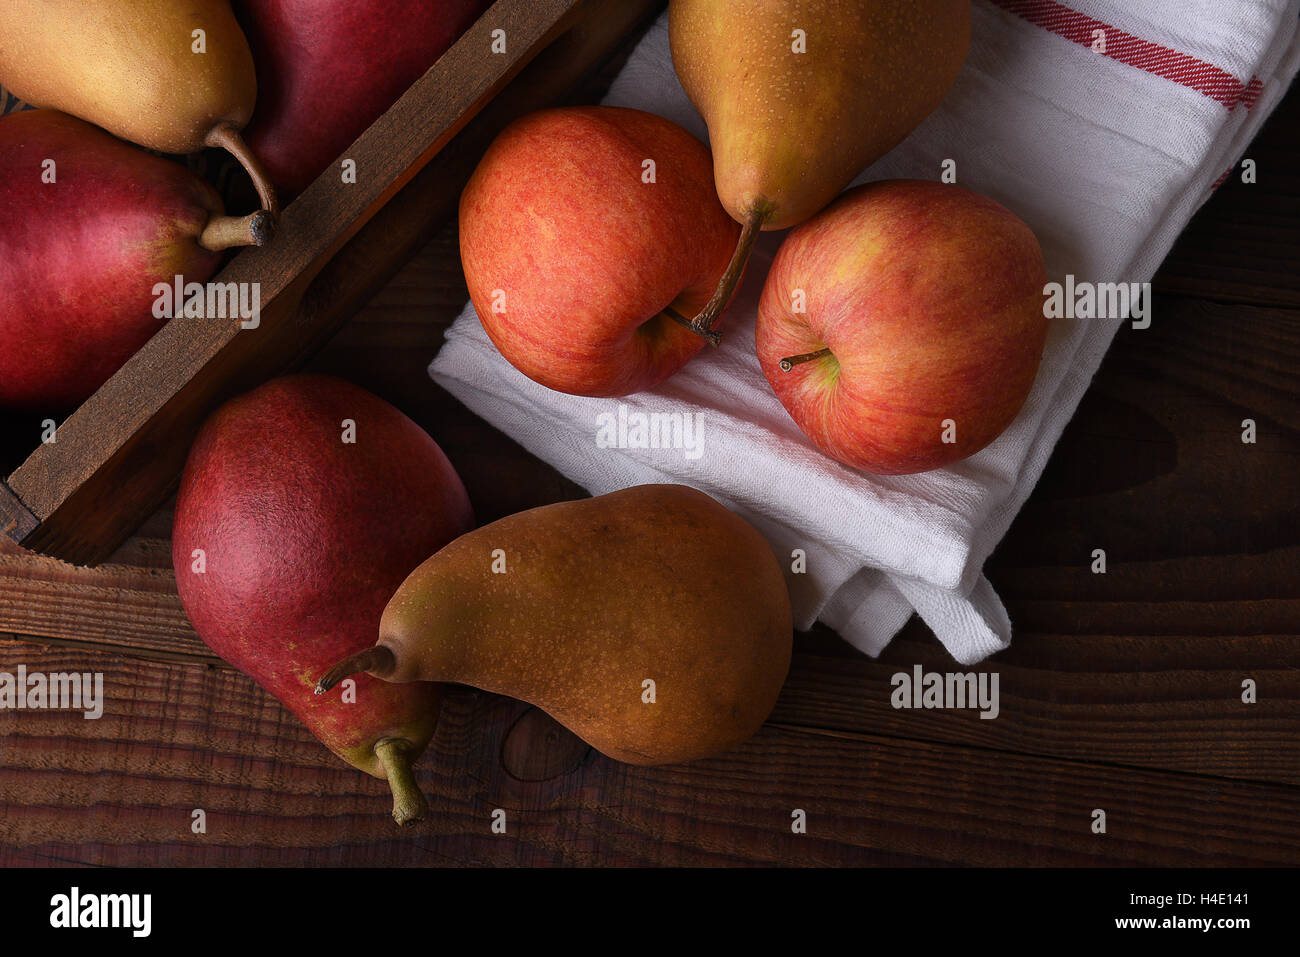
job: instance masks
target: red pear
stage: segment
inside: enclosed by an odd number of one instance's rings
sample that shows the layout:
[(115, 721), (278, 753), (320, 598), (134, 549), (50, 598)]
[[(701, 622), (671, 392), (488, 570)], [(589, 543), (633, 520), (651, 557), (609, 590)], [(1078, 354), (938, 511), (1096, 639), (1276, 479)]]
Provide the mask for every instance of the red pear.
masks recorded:
[(250, 41), (260, 83), (257, 107), (247, 136), (251, 149), (259, 156), (277, 187), (289, 197), (301, 192), (336, 159), (423, 74), (492, 2), (488, 0), (235, 0), (235, 10)]
[(355, 688), (355, 703), (312, 693), (316, 677), (338, 658), (374, 641), (384, 607), (405, 577), (427, 557), (473, 526), (472, 510), (461, 481), (440, 448), (418, 425), (380, 398), (345, 381), (325, 376), (294, 376), (277, 379), (224, 405), (205, 423), (188, 457), (176, 506), (172, 549), (177, 585), (187, 615), (208, 647), (286, 704), (336, 755), (368, 774), (387, 779), (394, 792), (394, 818), (404, 825), (418, 820), (426, 808), (408, 767), (434, 734), (441, 697), (441, 686), (425, 683), (395, 686), (362, 675)]
[(82, 403), (168, 320), (155, 315), (155, 284), (183, 276), (186, 282), (207, 282), (222, 262), (220, 251), (232, 246), (264, 243), (274, 225), (266, 211), (240, 218), (224, 216), (220, 198), (206, 182), (184, 166), (140, 150), (83, 121), (53, 110), (18, 112), (0, 118), (0, 407), (61, 410)]

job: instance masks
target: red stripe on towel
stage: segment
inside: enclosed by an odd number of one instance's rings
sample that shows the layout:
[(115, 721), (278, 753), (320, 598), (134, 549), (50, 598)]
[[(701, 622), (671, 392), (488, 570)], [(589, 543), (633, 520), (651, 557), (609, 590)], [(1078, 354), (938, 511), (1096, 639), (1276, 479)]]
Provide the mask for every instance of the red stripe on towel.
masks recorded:
[(1223, 104), (1230, 110), (1242, 103), (1248, 110), (1255, 103), (1263, 83), (1255, 76), (1246, 85), (1226, 70), (1205, 61), (1133, 35), (1083, 14), (1053, 0), (991, 0), (994, 4), (1040, 27), (1078, 44), (1092, 48), (1100, 30), (1105, 38), (1105, 56), (1183, 85)]
[(1263, 82), (1257, 77), (1252, 77), (1250, 81), (1245, 88), (1242, 98), (1242, 102), (1247, 110), (1253, 108), (1263, 88)]

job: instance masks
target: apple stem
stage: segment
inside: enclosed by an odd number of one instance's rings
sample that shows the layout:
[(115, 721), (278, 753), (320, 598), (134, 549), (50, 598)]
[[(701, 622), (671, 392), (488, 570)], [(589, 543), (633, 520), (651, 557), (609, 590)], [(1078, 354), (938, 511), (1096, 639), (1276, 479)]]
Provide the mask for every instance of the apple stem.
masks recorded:
[(755, 205), (743, 225), (735, 252), (712, 297), (691, 323), (692, 330), (703, 335), (713, 327), (729, 304), (736, 288), (742, 277), (754, 244), (765, 220), (768, 216), (768, 208), (763, 205)]
[(782, 358), (779, 362), (780, 369), (784, 372), (789, 372), (796, 365), (822, 358), (831, 355), (831, 350), (828, 348), (823, 348), (813, 352)]
[(199, 245), (211, 251), (220, 251), (235, 247), (265, 245), (275, 233), (276, 222), (267, 210), (259, 210), (245, 217), (213, 216), (208, 222), (198, 239)]
[(417, 786), (411, 767), (409, 743), (402, 739), (386, 738), (377, 742), (373, 749), (384, 768), (393, 796), (393, 818), (400, 826), (411, 826), (426, 817), (429, 811), (426, 799)]
[(687, 318), (670, 306), (663, 309), (663, 314), (667, 315), (673, 321), (701, 335), (712, 345), (716, 347), (720, 344), (721, 336), (718, 332), (711, 330), (700, 331), (695, 329), (691, 320)]
[(262, 164), (249, 148), (234, 125), (227, 123), (215, 126), (205, 138), (205, 145), (224, 149), (232, 155), (245, 169), (258, 193), (263, 206), (273, 219), (278, 220), (281, 210), (279, 199)]
[(319, 679), (314, 689), (316, 694), (325, 694), (346, 677), (363, 671), (382, 678), (394, 669), (396, 662), (393, 652), (386, 645), (375, 645), (344, 659), (333, 666)]

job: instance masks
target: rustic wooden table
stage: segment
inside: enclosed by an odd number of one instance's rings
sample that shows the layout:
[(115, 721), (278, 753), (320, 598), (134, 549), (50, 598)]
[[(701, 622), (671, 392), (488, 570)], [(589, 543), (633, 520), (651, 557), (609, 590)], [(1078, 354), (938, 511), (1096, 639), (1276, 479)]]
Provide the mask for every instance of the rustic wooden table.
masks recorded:
[[(181, 865), (713, 865), (758, 864), (1195, 865), (1300, 863), (1300, 330), (1300, 91), (1293, 92), (1246, 155), (1258, 161), (1258, 183), (1229, 180), (1195, 220), (1159, 273), (1151, 329), (1122, 331), (1029, 502), (987, 568), (1018, 629), (1012, 648), (980, 666), (1001, 673), (1001, 716), (990, 722), (964, 711), (893, 711), (889, 677), (916, 664), (944, 672), (954, 665), (926, 627), (914, 619), (879, 660), (865, 659), (824, 629), (797, 637), (792, 673), (771, 721), (740, 751), (685, 767), (631, 768), (603, 758), (525, 704), (466, 689), (451, 692), (434, 744), (416, 768), (434, 815), (415, 829), (399, 832), (388, 817), (386, 787), (337, 761), (272, 698), (210, 654), (191, 631), (176, 597), (169, 552), (170, 509), (162, 509), (103, 567), (81, 570), (0, 545), (0, 671), (103, 671), (108, 703), (100, 721), (63, 711), (0, 711), (0, 865)], [(583, 493), (434, 387), (424, 369), (466, 298), (452, 229), (443, 230), (313, 363), (314, 369), (344, 375), (396, 403), (434, 435), (461, 471), (482, 521)], [(806, 810), (807, 834), (791, 833), (791, 810)], [(1107, 573), (1091, 573), (1093, 548), (1107, 550)], [(507, 834), (489, 830), (495, 808), (507, 809)], [(1257, 443), (1241, 443), (1242, 419), (1257, 422)], [(206, 834), (190, 830), (196, 808), (206, 811)], [(1095, 808), (1106, 810), (1106, 833), (1092, 831)], [(1258, 701), (1242, 702), (1244, 680), (1256, 683)]]

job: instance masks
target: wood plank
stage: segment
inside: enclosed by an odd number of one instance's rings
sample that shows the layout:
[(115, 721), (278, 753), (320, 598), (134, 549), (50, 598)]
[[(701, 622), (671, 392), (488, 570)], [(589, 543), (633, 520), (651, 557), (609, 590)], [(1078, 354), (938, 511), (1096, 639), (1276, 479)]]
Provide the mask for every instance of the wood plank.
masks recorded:
[[(1023, 623), (1014, 604), (1010, 610), (1019, 630), (1011, 649), (971, 669), (958, 669), (927, 628), (914, 619), (877, 661), (806, 652), (799, 655), (773, 720), (790, 726), (874, 734), (894, 738), (974, 746), (1000, 751), (1243, 780), (1300, 785), (1300, 677), (1293, 665), (1300, 651), (1300, 637), (1267, 635), (1253, 637), (1063, 633)], [(957, 670), (997, 673), (1000, 711), (996, 719), (983, 721), (976, 710), (895, 710), (891, 704), (894, 674), (911, 674), (914, 666), (941, 673)], [(1242, 680), (1255, 680), (1259, 697), (1256, 704), (1242, 703)], [(1062, 606), (1051, 606), (1057, 620)]]
[[(1300, 863), (1300, 790), (1017, 755), (980, 748), (901, 741), (871, 734), (815, 733), (770, 724), (747, 746), (716, 759), (678, 767), (634, 769), (591, 752), (544, 780), (519, 780), (498, 759), (525, 706), (497, 696), (454, 691), (430, 753), (416, 763), (417, 779), (431, 800), (432, 818), (408, 832), (393, 828), (382, 783), (361, 775), (328, 754), (286, 711), (239, 674), (198, 667), (65, 652), (12, 641), (0, 644), (0, 670), (102, 670), (108, 704), (100, 721), (57, 711), (1, 712), (0, 864), (74, 862), (101, 865), (283, 865), (514, 864), (708, 866), (749, 863), (798, 866), (913, 864), (1012, 865), (1247, 865)], [(490, 833), (491, 813), (506, 810), (507, 835)], [(193, 809), (207, 812), (207, 834), (190, 833)], [(1107, 834), (1092, 834), (1092, 811), (1107, 811)], [(809, 832), (792, 834), (791, 813), (805, 810)]]
[[(876, 662), (852, 654), (834, 637), (819, 647), (816, 636), (799, 636), (791, 673), (772, 719), (783, 726), (835, 733), (865, 733), (901, 739), (967, 745), (1006, 751), (1300, 786), (1300, 681), (1293, 664), (1300, 652), (1300, 636), (1149, 635), (1063, 634), (1037, 629), (1018, 618), (1021, 630), (1013, 649), (979, 668), (999, 674), (1000, 713), (994, 721), (980, 719), (976, 711), (895, 710), (891, 703), (894, 675), (921, 665), (924, 671), (953, 671), (952, 661), (920, 622), (914, 622)], [(122, 648), (123, 627), (78, 639), (53, 638), (55, 646), (88, 650), (96, 648), (153, 659), (201, 662), (224, 669), (186, 626), (173, 637), (162, 636), (143, 647)], [(1243, 679), (1255, 681), (1260, 699), (1254, 705), (1241, 702)]]

